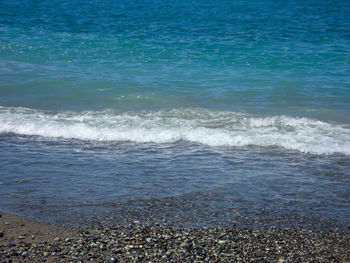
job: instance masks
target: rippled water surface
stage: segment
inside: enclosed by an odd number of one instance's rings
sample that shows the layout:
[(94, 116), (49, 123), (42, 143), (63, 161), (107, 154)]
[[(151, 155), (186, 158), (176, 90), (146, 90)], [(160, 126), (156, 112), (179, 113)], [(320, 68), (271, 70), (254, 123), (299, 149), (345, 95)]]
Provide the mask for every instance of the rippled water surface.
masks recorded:
[(9, 1), (5, 0), (0, 3), (0, 209), (46, 222), (77, 224), (97, 221), (127, 223), (135, 221), (165, 223), (193, 227), (237, 224), (252, 227), (299, 227), (323, 230), (346, 229), (350, 226), (350, 5), (345, 1), (237, 1), (135, 1)]

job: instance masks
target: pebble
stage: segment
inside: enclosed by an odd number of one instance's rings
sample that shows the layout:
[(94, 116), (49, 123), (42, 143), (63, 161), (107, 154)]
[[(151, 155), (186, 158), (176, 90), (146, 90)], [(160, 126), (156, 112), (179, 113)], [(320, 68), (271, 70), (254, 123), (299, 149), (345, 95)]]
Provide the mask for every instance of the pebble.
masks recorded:
[(280, 263), (301, 261), (306, 262), (349, 262), (350, 256), (350, 234), (334, 232), (325, 233), (302, 230), (262, 230), (236, 229), (232, 232), (232, 228), (226, 229), (207, 228), (199, 229), (185, 229), (168, 227), (157, 225), (151, 226), (133, 225), (127, 227), (116, 225), (110, 228), (92, 229), (79, 229), (78, 238), (68, 237), (62, 239), (54, 236), (51, 240), (44, 240), (37, 244), (26, 243), (22, 240), (17, 243), (11, 242), (0, 247), (0, 257), (5, 259), (0, 262), (45, 262), (49, 259), (53, 262), (146, 262), (276, 262)]

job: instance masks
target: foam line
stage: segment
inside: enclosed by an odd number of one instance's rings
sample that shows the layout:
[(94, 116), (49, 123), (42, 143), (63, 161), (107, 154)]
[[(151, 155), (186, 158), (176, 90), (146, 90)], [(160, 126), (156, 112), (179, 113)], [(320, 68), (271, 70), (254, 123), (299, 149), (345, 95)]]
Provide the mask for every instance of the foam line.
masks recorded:
[(32, 135), (57, 138), (104, 141), (122, 141), (164, 143), (169, 143), (181, 140), (212, 146), (232, 146), (237, 147), (253, 145), (264, 147), (276, 146), (290, 150), (322, 155), (340, 153), (350, 156), (350, 126), (335, 124), (304, 118), (299, 118), (284, 116), (259, 117), (235, 112), (218, 112), (201, 109), (187, 109), (151, 112), (136, 112), (120, 113), (113, 111), (63, 112), (57, 113), (48, 112), (24, 108), (0, 107), (0, 133), (13, 133), (21, 135)]

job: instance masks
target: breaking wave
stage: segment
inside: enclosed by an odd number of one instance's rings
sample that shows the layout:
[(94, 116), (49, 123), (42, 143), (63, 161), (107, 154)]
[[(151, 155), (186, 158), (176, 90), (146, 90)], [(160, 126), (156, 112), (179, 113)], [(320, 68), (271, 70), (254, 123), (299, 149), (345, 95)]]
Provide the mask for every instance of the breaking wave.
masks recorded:
[(0, 107), (0, 134), (7, 134), (30, 135), (58, 138), (103, 141), (122, 141), (164, 143), (172, 143), (180, 140), (212, 146), (227, 146), (240, 147), (245, 146), (280, 147), (285, 149), (321, 155), (338, 153), (350, 155), (350, 127), (346, 125), (335, 124), (306, 118), (283, 116), (260, 117), (236, 112), (218, 112), (201, 109), (188, 109), (146, 112), (131, 112), (123, 113), (110, 110), (102, 111), (70, 112), (61, 112), (57, 113), (30, 109), (26, 108)]

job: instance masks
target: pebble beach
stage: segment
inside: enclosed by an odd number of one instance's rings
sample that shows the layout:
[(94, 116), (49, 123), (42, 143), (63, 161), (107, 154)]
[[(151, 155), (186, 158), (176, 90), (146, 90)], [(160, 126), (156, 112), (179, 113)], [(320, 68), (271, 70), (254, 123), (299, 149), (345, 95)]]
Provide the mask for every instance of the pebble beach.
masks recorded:
[(1, 213), (0, 222), (0, 262), (155, 262), (292, 262), (350, 262), (350, 234), (346, 233), (331, 232), (325, 233), (308, 230), (251, 230), (246, 228), (240, 229), (234, 225), (230, 228), (212, 228), (188, 229), (169, 227), (158, 225), (140, 225), (136, 223), (128, 226), (117, 225), (100, 228), (68, 228), (60, 226), (46, 225), (30, 221), (25, 218)]
[(185, 0), (120, 0), (116, 1), (82, 0), (0, 0), (0, 263), (39, 262), (128, 262), (249, 262), (321, 262), (350, 263), (350, 1), (313, 0), (293, 1), (258, 0), (235, 1)]

